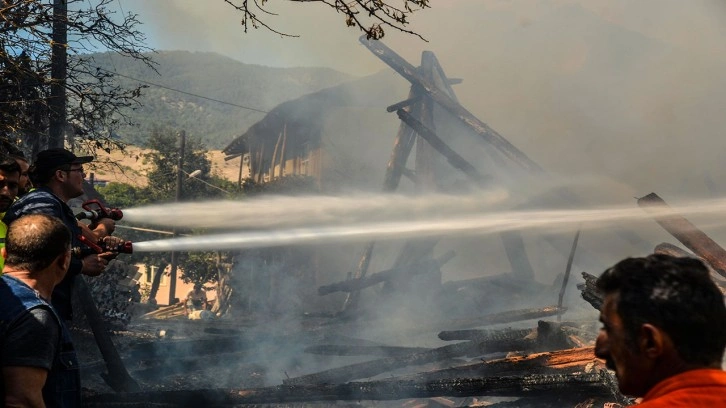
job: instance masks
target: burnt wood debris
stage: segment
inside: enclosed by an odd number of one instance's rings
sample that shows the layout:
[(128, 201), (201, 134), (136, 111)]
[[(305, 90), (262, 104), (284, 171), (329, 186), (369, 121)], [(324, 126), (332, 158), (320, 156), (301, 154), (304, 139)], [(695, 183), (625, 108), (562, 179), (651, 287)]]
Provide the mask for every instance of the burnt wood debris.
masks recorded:
[[(634, 402), (619, 393), (615, 377), (594, 354), (594, 343), (600, 326), (596, 315), (604, 299), (595, 286), (596, 274), (576, 270), (572, 279), (583, 277), (577, 287), (583, 300), (593, 306), (589, 314), (576, 314), (564, 307), (567, 281), (564, 264), (566, 259), (568, 273), (574, 257), (586, 258), (593, 264), (607, 266), (593, 249), (561, 236), (543, 234), (541, 238), (563, 255), (563, 273), (552, 284), (537, 282), (520, 230), (499, 234), (512, 272), (443, 283), (441, 269), (456, 264), (456, 250), (435, 251), (444, 237), (411, 238), (402, 244), (389, 269), (373, 271), (373, 259), (385, 244), (372, 241), (362, 244), (347, 279), (316, 287), (321, 299), (337, 298), (341, 306), (335, 314), (306, 316), (301, 320), (260, 321), (246, 320), (199, 322), (204, 333), (175, 339), (174, 324), (184, 308), (176, 304), (147, 314), (148, 322), (163, 322), (167, 330), (156, 339), (140, 341), (121, 351), (131, 377), (141, 382), (140, 392), (87, 393), (84, 404), (89, 407), (141, 407), (310, 406), (449, 407), (470, 406), (519, 407), (622, 407)], [(380, 42), (361, 39), (361, 43), (411, 84), (407, 98), (386, 108), (400, 119), (381, 188), (383, 192), (396, 192), (404, 175), (413, 182), (416, 193), (441, 191), (443, 170), (464, 179), (471, 187), (486, 188), (503, 173), (536, 178), (546, 176), (546, 170), (460, 104), (452, 87), (462, 80), (449, 78), (432, 52), (424, 52), (417, 68)], [(668, 242), (654, 246), (631, 230), (612, 228), (613, 234), (635, 250), (698, 257), (712, 269), (715, 282), (723, 288), (726, 275), (726, 251), (694, 225), (671, 210), (655, 192), (638, 200), (638, 204), (692, 253)], [(382, 332), (376, 341), (350, 336), (383, 325), (387, 316), (372, 315), (366, 307), (366, 296), (374, 291), (391, 299), (406, 292), (414, 292), (421, 304), (446, 305), (445, 312), (420, 311), (405, 321), (395, 321), (397, 333)], [(247, 151), (254, 177), (261, 181), (266, 170), (273, 178), (284, 173), (285, 160), (295, 142), (285, 122), (270, 145), (259, 144), (257, 152)], [(487, 154), (472, 160), (446, 129), (445, 122), (464, 128), (471, 142), (483, 145)], [(564, 188), (541, 201), (576, 206), (583, 200)], [(173, 389), (151, 386), (159, 378), (195, 378), (189, 385)], [(250, 140), (235, 140), (225, 152), (230, 159), (244, 155)], [(407, 306), (393, 304), (380, 314)], [(411, 168), (407, 162), (415, 148), (415, 162)]]

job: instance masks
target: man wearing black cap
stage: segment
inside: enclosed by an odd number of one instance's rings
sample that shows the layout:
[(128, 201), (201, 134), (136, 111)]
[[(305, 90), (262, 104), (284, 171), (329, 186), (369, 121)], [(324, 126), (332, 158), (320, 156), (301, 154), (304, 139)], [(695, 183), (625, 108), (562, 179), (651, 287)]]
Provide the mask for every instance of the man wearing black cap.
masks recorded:
[[(64, 149), (56, 148), (39, 152), (30, 172), (32, 181), (37, 188), (19, 199), (10, 207), (3, 218), (3, 222), (8, 225), (23, 215), (40, 213), (54, 216), (60, 219), (72, 233), (72, 247), (83, 247), (80, 241), (81, 230), (75, 217), (67, 202), (83, 194), (82, 184), (85, 175), (83, 165), (92, 161), (92, 156), (76, 156), (71, 152)], [(104, 270), (107, 260), (98, 254), (92, 254), (82, 258), (74, 256), (71, 260), (68, 272), (62, 282), (56, 286), (52, 296), (52, 303), (61, 318), (68, 320), (72, 320), (71, 297), (71, 292), (75, 276), (82, 273), (91, 276), (97, 276)]]

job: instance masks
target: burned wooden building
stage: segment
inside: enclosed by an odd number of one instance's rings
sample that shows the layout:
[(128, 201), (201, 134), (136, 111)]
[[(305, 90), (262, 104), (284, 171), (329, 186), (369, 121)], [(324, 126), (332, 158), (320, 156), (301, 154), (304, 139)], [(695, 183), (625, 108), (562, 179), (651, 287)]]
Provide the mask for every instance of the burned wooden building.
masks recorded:
[[(389, 71), (376, 75), (322, 90), (281, 104), (273, 109), (261, 120), (252, 126), (241, 136), (230, 143), (223, 151), (226, 160), (240, 160), (239, 182), (249, 181), (259, 183), (299, 176), (312, 178), (317, 191), (335, 191), (346, 185), (366, 186), (372, 184), (385, 165), (385, 158), (373, 153), (383, 148), (379, 135), (396, 120), (392, 118), (384, 123), (376, 123), (380, 109), (380, 101), (393, 88), (404, 87)], [(371, 144), (379, 143), (381, 148), (371, 149)]]
[[(555, 271), (541, 271), (549, 265), (531, 262), (532, 247), (525, 232), (514, 229), (492, 235), (490, 240), (429, 235), (395, 243), (374, 241), (342, 247), (313, 247), (242, 251), (237, 259), (239, 284), (259, 297), (261, 291), (250, 285), (256, 273), (273, 268), (278, 277), (267, 276), (267, 286), (274, 286), (293, 270), (298, 283), (318, 290), (305, 296), (326, 300), (336, 313), (310, 313), (293, 320), (265, 317), (260, 325), (248, 326), (235, 322), (209, 338), (140, 344), (132, 348), (129, 358), (138, 369), (132, 375), (148, 379), (211, 367), (222, 367), (232, 359), (241, 360), (226, 376), (214, 371), (215, 378), (197, 389), (94, 396), (90, 404), (166, 404), (170, 406), (243, 406), (261, 404), (272, 406), (313, 403), (319, 406), (441, 407), (470, 406), (531, 407), (620, 407), (633, 402), (619, 393), (614, 376), (594, 354), (597, 310), (603, 297), (593, 287), (593, 274), (581, 274), (572, 267), (576, 253), (580, 264), (607, 266), (594, 249), (578, 244), (579, 232), (562, 234), (542, 233), (537, 238), (562, 261)], [(379, 98), (360, 100), (347, 84), (332, 88), (278, 106), (224, 150), (230, 159), (240, 159), (240, 183), (247, 177), (257, 184), (292, 176), (313, 177), (318, 191), (336, 191), (364, 173), (359, 166), (380, 167), (375, 177), (367, 177), (367, 188), (389, 193), (463, 192), (508, 184), (511, 180), (532, 179), (534, 185), (546, 178), (546, 170), (459, 103), (452, 86), (461, 81), (448, 77), (432, 52), (424, 52), (419, 66), (414, 66), (381, 43), (361, 38), (361, 42), (409, 83), (409, 94), (384, 105)], [(655, 245), (628, 228), (614, 226), (603, 232), (638, 252), (667, 252), (704, 258), (713, 268), (714, 277), (726, 276), (726, 252), (684, 219), (659, 213), (658, 222), (695, 254), (670, 245)], [(366, 149), (374, 139), (350, 138), (359, 145), (340, 154), (334, 132), (325, 137), (329, 125), (348, 108), (358, 116), (362, 110), (382, 110), (388, 105), (389, 121), (374, 126), (398, 124), (398, 134), (385, 139), (369, 122), (358, 126), (388, 144), (387, 157), (367, 158), (366, 154), (380, 155), (377, 149)], [(466, 245), (480, 258), (468, 279), (446, 280), (443, 268), (458, 269), (457, 259), (468, 256)], [(584, 198), (562, 187), (539, 196), (536, 205), (554, 202), (577, 206)], [(579, 283), (581, 311), (568, 310), (562, 298), (569, 286)], [(640, 200), (641, 206), (666, 205), (653, 194)], [(486, 257), (504, 259), (507, 266), (491, 268)], [(364, 84), (386, 88), (380, 77)], [(344, 258), (348, 263), (325, 262), (325, 257)], [(272, 359), (265, 368), (259, 355)], [(192, 355), (203, 355), (206, 363), (201, 363)], [(522, 209), (533, 203), (518, 202)]]

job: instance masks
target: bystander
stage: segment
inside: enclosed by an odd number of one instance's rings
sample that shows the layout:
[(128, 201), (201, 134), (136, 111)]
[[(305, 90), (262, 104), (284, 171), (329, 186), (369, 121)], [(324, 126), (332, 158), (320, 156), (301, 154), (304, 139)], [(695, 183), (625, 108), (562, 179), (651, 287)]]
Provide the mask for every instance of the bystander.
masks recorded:
[(50, 305), (51, 294), (54, 287), (65, 277), (71, 258), (70, 233), (61, 221), (54, 217), (42, 214), (25, 216), (9, 225), (6, 246), (1, 251), (6, 260), (0, 284), (0, 375), (3, 385), (0, 389), (0, 399), (2, 406), (23, 407), (79, 407), (81, 402), (78, 363), (69, 334), (62, 320)]
[(709, 276), (709, 272), (702, 262), (688, 258), (678, 258), (665, 255), (651, 255), (647, 257), (625, 259), (603, 273), (597, 281), (597, 286), (606, 296), (599, 316), (603, 326), (596, 341), (596, 356), (605, 359), (608, 368), (614, 370), (622, 393), (629, 396), (642, 397), (642, 408), (715, 407), (726, 407), (726, 374), (721, 367), (726, 340), (726, 309), (723, 296)]

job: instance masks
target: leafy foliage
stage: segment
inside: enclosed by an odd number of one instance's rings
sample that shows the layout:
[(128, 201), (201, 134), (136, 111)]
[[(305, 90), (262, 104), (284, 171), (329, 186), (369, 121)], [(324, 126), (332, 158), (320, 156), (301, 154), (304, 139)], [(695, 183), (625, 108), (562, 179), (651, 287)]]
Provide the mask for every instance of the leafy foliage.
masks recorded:
[[(149, 138), (148, 147), (154, 149), (143, 158), (151, 167), (147, 175), (149, 180), (148, 186), (142, 188), (120, 183), (110, 183), (98, 189), (111, 207), (125, 208), (174, 201), (176, 197), (176, 172), (179, 156), (179, 136), (177, 132), (167, 128), (157, 128)], [(192, 178), (184, 175), (181, 201), (221, 198), (227, 198), (234, 193), (235, 185), (211, 173), (211, 162), (207, 156), (207, 150), (198, 138), (189, 137), (186, 141), (182, 172), (188, 174), (200, 169), (201, 173)], [(191, 252), (178, 254), (178, 264), (182, 271), (182, 279), (186, 282), (202, 283), (215, 282), (217, 278), (216, 264), (217, 260), (217, 252)], [(170, 253), (135, 253), (131, 255), (131, 261), (163, 269), (170, 263)], [(160, 239), (157, 233), (124, 229), (124, 239), (138, 242), (156, 239)], [(200, 231), (188, 231), (193, 234)]]
[(122, 110), (136, 105), (142, 86), (136, 85), (130, 88), (120, 87), (113, 72), (97, 69), (87, 51), (102, 49), (135, 59), (151, 67), (150, 49), (144, 45), (145, 37), (137, 28), (139, 23), (135, 14), (117, 15), (109, 6), (114, 0), (66, 0), (68, 14), (64, 20), (62, 14), (54, 14), (53, 1), (26, 0), (22, 1), (3, 1), (0, 5), (0, 103), (3, 107), (0, 117), (0, 132), (12, 136), (29, 150), (37, 151), (45, 146), (49, 120), (48, 98), (50, 97), (52, 58), (54, 24), (66, 26), (68, 40), (66, 46), (68, 56), (65, 80), (62, 84), (67, 94), (67, 122), (73, 126), (77, 142), (106, 150), (119, 143), (111, 138), (109, 131), (127, 119)]
[[(157, 202), (171, 201), (175, 199), (177, 179), (177, 167), (180, 151), (179, 143), (180, 137), (176, 132), (167, 129), (154, 129), (146, 145), (153, 151), (144, 155), (144, 162), (152, 165), (152, 169), (147, 174), (149, 182), (147, 188), (149, 195), (154, 196)], [(212, 165), (207, 156), (208, 151), (199, 138), (190, 137), (186, 139), (182, 169), (183, 177), (181, 201), (207, 199), (223, 197), (225, 192), (216, 187), (211, 181), (211, 173)], [(199, 174), (192, 178), (190, 174), (199, 170)], [(196, 182), (192, 188), (187, 188), (192, 182)]]

